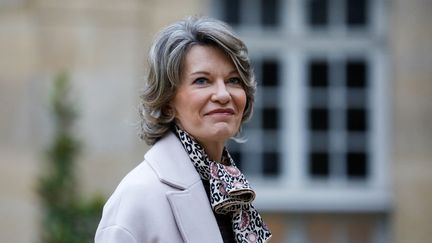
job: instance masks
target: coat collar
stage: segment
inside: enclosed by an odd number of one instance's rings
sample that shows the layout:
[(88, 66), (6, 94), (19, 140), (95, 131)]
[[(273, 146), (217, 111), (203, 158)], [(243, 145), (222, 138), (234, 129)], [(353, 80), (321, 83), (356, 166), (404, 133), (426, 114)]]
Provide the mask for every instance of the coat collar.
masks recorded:
[(162, 138), (146, 153), (144, 157), (149, 163), (161, 181), (162, 182), (182, 190), (186, 189), (201, 179), (195, 168), (191, 162), (181, 143), (174, 133), (170, 132)]
[(153, 169), (161, 182), (181, 190), (174, 190), (166, 193), (176, 222), (183, 239), (187, 243), (199, 243), (203, 242), (210, 243), (219, 243), (223, 242), (217, 223), (215, 219), (200, 177), (178, 138), (171, 132), (160, 140), (148, 151), (144, 157), (145, 159)]

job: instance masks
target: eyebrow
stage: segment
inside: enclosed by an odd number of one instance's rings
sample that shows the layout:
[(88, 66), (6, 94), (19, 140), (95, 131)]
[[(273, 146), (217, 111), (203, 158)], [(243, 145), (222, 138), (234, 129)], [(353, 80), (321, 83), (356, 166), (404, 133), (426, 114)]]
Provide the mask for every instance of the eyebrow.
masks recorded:
[[(204, 71), (197, 71), (192, 73), (191, 72), (190, 76), (201, 75), (210, 75), (210, 72)], [(234, 74), (239, 74), (237, 70), (234, 69), (228, 73), (228, 76)]]
[(191, 72), (190, 76), (195, 75), (210, 75), (210, 73), (205, 71), (197, 71), (192, 73)]

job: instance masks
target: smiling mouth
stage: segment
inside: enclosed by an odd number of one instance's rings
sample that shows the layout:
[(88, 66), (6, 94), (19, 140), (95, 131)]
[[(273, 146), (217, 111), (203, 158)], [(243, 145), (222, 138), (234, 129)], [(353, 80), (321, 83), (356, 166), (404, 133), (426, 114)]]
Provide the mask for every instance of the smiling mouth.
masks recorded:
[(234, 115), (234, 110), (230, 109), (215, 109), (217, 110), (213, 110), (207, 113), (206, 115)]

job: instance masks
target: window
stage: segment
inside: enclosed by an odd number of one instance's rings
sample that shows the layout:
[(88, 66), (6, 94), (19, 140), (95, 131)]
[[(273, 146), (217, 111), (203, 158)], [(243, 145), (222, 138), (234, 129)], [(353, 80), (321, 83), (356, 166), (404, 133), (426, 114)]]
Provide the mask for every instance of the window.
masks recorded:
[[(233, 152), (244, 172), (261, 178), (276, 177), (288, 178), (294, 173), (300, 173), (306, 181), (312, 181), (348, 183), (363, 181), (363, 183), (373, 180), (375, 155), (371, 145), (374, 126), (374, 111), (376, 104), (371, 103), (372, 83), (377, 81), (371, 73), (372, 52), (364, 50), (381, 50), (382, 46), (370, 32), (360, 32), (359, 36), (367, 41), (356, 43), (351, 35), (341, 35), (336, 33), (356, 31), (360, 29), (372, 29), (376, 24), (371, 11), (372, 6), (382, 6), (368, 0), (307, 0), (298, 5), (289, 0), (224, 0), (212, 2), (217, 15), (233, 25), (241, 34), (244, 30), (244, 40), (255, 44), (249, 47), (259, 88), (256, 97), (253, 119), (244, 126), (243, 132), (249, 140), (245, 145), (229, 143)], [(296, 148), (294, 139), (289, 145), (289, 134), (298, 134), (304, 138), (304, 146)], [(303, 126), (294, 127), (287, 123), (297, 124), (298, 117), (304, 117)], [(294, 154), (298, 161), (289, 161), (288, 154)], [(267, 35), (262, 35), (261, 29), (272, 29)], [(295, 24), (299, 24), (303, 28), (300, 32)], [(300, 109), (290, 104), (304, 105)], [(305, 163), (291, 167), (290, 163)], [(293, 68), (286, 71), (287, 64)]]
[[(316, 57), (309, 60), (307, 71), (308, 81), (309, 105), (308, 112), (309, 146), (308, 153), (309, 175), (313, 178), (331, 177), (339, 179), (367, 179), (369, 175), (368, 166), (369, 151), (367, 145), (369, 126), (369, 108), (367, 103), (368, 85), (368, 67), (366, 58), (349, 58), (345, 60)], [(346, 146), (329, 147), (324, 144), (346, 144)]]
[(223, 14), (223, 20), (230, 24), (234, 26), (236, 26), (240, 24), (240, 5), (241, 1), (239, 0), (223, 0), (221, 1), (223, 10), (222, 12)]
[(306, 9), (307, 9), (308, 24), (314, 27), (322, 27), (328, 25), (329, 20), (329, 13), (328, 8), (329, 10), (328, 1), (330, 0), (309, 0), (307, 4), (308, 4)]
[[(338, 193), (346, 189), (358, 196), (381, 205), (385, 204), (373, 195), (385, 195), (387, 175), (386, 164), (386, 131), (380, 128), (385, 127), (386, 115), (385, 111), (386, 69), (386, 54), (384, 26), (384, 0), (308, 0), (302, 1), (280, 0), (251, 0), (219, 1), (213, 0), (214, 14), (233, 24), (235, 29), (248, 46), (258, 84), (253, 117), (243, 128), (243, 133), (248, 140), (245, 144), (229, 143), (230, 149), (244, 173), (254, 181), (280, 191), (277, 195), (283, 195), (293, 188), (303, 192), (306, 198), (317, 196), (330, 197), (331, 205), (341, 208), (346, 206)], [(349, 201), (349, 195), (343, 192), (345, 199)], [(366, 191), (368, 196), (359, 196)], [(289, 197), (284, 205), (289, 205)], [(270, 186), (269, 181), (276, 182)]]
[(313, 131), (325, 131), (329, 129), (329, 121), (328, 116), (329, 118), (329, 113), (328, 109), (324, 108), (311, 108), (309, 112), (309, 129)]
[(367, 0), (346, 0), (345, 3), (346, 8), (345, 13), (346, 11), (345, 20), (345, 24), (352, 27), (355, 26), (363, 26), (367, 24), (368, 18), (367, 20), (367, 15), (368, 11), (367, 10), (368, 4)]
[(261, 5), (261, 24), (266, 27), (276, 26), (279, 25), (279, 0), (262, 0), (260, 1)]
[(269, 28), (276, 27), (280, 25), (280, 10), (281, 0), (222, 0), (213, 6), (221, 12), (222, 19), (233, 26), (251, 26), (263, 28)]
[(277, 86), (279, 82), (279, 72), (278, 67), (279, 69), (278, 62), (275, 60), (264, 60), (262, 64), (262, 75), (261, 80), (262, 84), (264, 87), (269, 86)]
[[(261, 192), (256, 204), (263, 210), (278, 211), (278, 215), (288, 215), (281, 221), (286, 222), (281, 230), (285, 235), (284, 242), (351, 242), (359, 239), (363, 242), (385, 242), (388, 237), (386, 214), (391, 204), (388, 174), (386, 119), (386, 92), (388, 88), (385, 24), (386, 13), (384, 0), (279, 0), (275, 1), (255, 0), (222, 1), (225, 6), (232, 5), (234, 9), (226, 10), (220, 6), (220, 1), (212, 0), (215, 15), (235, 24), (235, 29), (248, 46), (252, 60), (258, 84), (253, 118), (242, 128), (248, 140), (245, 144), (229, 143), (229, 150), (254, 187)], [(227, 12), (238, 16), (227, 18)]]
[(309, 83), (311, 87), (327, 87), (328, 85), (328, 70), (329, 68), (326, 61), (317, 59), (312, 61), (309, 66)]
[(305, 3), (306, 23), (313, 29), (335, 28), (340, 28), (342, 27), (348, 30), (355, 28), (366, 28), (369, 24), (370, 12), (368, 8), (368, 0), (306, 0)]
[(310, 156), (309, 161), (310, 159), (309, 168), (309, 173), (314, 177), (328, 177), (330, 172), (329, 169), (329, 156), (327, 152), (313, 152), (308, 156)]

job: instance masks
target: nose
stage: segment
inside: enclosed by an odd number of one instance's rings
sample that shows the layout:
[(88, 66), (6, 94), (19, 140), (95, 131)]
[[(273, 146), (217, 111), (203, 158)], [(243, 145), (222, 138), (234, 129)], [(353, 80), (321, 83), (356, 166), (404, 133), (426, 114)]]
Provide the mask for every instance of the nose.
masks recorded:
[(213, 94), (212, 95), (211, 100), (214, 102), (218, 102), (222, 104), (226, 104), (227, 103), (231, 100), (231, 96), (224, 81), (222, 80), (215, 82), (215, 90)]

